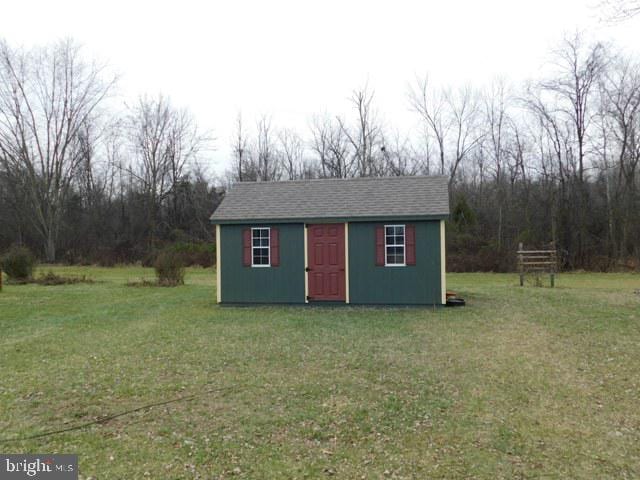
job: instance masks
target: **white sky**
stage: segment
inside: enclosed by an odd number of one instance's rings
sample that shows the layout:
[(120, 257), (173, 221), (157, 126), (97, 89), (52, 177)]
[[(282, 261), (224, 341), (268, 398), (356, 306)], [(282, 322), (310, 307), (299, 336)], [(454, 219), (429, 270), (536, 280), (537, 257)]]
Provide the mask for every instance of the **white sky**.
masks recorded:
[(141, 94), (166, 94), (179, 106), (189, 107), (203, 129), (210, 130), (217, 139), (212, 159), (214, 171), (221, 173), (227, 168), (234, 122), (239, 110), (251, 127), (261, 114), (271, 115), (274, 126), (292, 127), (305, 134), (310, 116), (315, 113), (345, 114), (348, 107), (347, 99), (353, 89), (368, 83), (375, 91), (377, 108), (393, 128), (410, 129), (414, 120), (406, 104), (407, 85), (416, 77), (427, 72), (439, 83), (483, 85), (500, 75), (516, 82), (534, 77), (564, 33), (582, 29), (598, 39), (614, 41), (619, 47), (639, 54), (640, 18), (616, 25), (601, 24), (594, 6), (599, 0), (457, 0), (427, 1), (323, 0), (136, 1), (57, 1), (3, 0), (0, 4), (0, 35), (14, 45), (32, 46), (70, 35), (84, 45), (87, 54), (106, 61), (121, 78), (118, 91), (124, 103)]

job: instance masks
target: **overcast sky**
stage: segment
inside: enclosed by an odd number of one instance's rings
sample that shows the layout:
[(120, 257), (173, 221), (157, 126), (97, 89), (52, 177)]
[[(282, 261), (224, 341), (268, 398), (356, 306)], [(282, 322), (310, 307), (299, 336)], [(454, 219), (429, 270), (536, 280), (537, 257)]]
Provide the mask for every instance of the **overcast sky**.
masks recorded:
[(108, 62), (111, 68), (120, 75), (119, 93), (123, 102), (144, 93), (169, 95), (176, 105), (190, 107), (202, 128), (212, 131), (217, 140), (212, 160), (216, 173), (227, 169), (234, 120), (240, 110), (246, 121), (253, 124), (260, 114), (270, 115), (275, 126), (295, 127), (304, 134), (311, 114), (324, 111), (342, 115), (348, 107), (347, 98), (352, 90), (367, 83), (375, 91), (377, 108), (393, 128), (411, 129), (413, 119), (406, 102), (407, 84), (418, 75), (428, 74), (440, 83), (484, 85), (496, 76), (504, 76), (516, 82), (534, 77), (548, 59), (549, 51), (567, 31), (583, 30), (599, 39), (613, 41), (620, 47), (639, 54), (640, 18), (616, 25), (600, 23), (594, 0), (502, 0), (384, 1), (258, 1), (119, 1), (34, 1), (22, 0), (2, 3), (0, 19), (0, 35), (14, 45), (32, 46), (70, 35), (84, 45), (88, 54)]

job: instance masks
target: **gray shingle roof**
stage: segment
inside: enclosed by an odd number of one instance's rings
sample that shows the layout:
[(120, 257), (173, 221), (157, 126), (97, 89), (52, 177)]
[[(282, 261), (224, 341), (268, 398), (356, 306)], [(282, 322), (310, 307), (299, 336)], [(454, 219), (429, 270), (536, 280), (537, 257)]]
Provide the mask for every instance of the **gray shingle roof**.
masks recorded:
[(396, 217), (440, 217), (449, 215), (448, 180), (443, 176), (407, 176), (405, 177), (370, 177), (347, 179), (328, 179), (273, 182), (248, 182), (236, 183), (226, 194), (225, 198), (210, 218), (214, 223), (220, 222), (264, 220), (290, 221), (309, 219), (328, 219)]

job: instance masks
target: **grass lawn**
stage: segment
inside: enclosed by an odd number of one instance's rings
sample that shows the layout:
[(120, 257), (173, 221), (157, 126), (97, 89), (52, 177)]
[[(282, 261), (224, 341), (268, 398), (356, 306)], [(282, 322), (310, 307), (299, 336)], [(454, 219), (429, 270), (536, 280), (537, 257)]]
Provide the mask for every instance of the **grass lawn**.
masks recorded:
[(260, 307), (216, 307), (213, 270), (189, 269), (186, 286), (177, 288), (127, 287), (125, 281), (153, 275), (148, 269), (54, 268), (57, 273), (85, 273), (100, 282), (65, 286), (5, 286), (0, 299), (0, 441), (62, 429), (154, 403), (183, 398), (84, 428), (46, 437), (0, 444), (4, 453), (79, 453), (81, 478), (108, 479), (160, 478), (471, 478), (638, 478), (640, 474), (640, 294), (640, 274), (560, 274), (556, 288), (518, 288), (516, 275), (484, 274), (449, 274), (449, 285), (468, 301), (461, 309), (424, 309)]

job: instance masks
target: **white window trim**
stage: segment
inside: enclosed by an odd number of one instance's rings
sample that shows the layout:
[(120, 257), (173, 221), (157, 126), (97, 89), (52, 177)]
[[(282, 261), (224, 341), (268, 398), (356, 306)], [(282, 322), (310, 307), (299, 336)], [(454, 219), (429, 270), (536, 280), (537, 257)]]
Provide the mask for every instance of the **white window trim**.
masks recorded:
[[(271, 253), (270, 255), (271, 247), (271, 231), (270, 227), (251, 227), (251, 268), (258, 268), (271, 267)], [(254, 264), (254, 249), (259, 248), (264, 248), (266, 247), (259, 246), (257, 247), (253, 245), (253, 232), (256, 230), (268, 230), (268, 244), (267, 248), (268, 256), (268, 264)]]
[[(390, 225), (384, 225), (384, 234), (385, 244), (384, 252), (385, 262), (385, 267), (406, 267), (406, 224), (392, 224)], [(386, 229), (389, 227), (403, 227), (403, 245), (397, 244), (387, 245), (387, 238)], [(387, 247), (397, 247), (402, 245), (403, 249), (403, 255), (404, 263), (387, 263)]]

